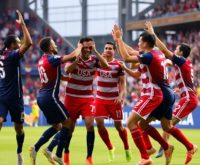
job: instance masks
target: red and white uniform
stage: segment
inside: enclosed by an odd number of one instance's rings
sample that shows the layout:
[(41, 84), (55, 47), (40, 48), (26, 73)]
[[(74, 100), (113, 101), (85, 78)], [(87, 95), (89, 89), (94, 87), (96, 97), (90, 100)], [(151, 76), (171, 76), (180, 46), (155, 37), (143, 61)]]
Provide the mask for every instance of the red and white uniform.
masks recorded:
[(175, 55), (174, 55), (172, 60), (174, 64), (175, 72), (176, 83), (180, 91), (180, 96), (181, 98), (178, 103), (173, 113), (173, 114), (176, 118), (181, 119), (185, 117), (190, 113), (197, 107), (198, 103), (198, 99), (196, 93), (194, 89), (193, 78), (193, 70), (191, 61), (188, 59), (183, 58), (185, 57), (179, 57)]
[(93, 81), (96, 69), (98, 66), (99, 62), (96, 56), (92, 55), (91, 55), (89, 59), (85, 61), (84, 60), (80, 58), (80, 60), (77, 65), (76, 69), (70, 74), (66, 87), (65, 106), (68, 110), (71, 118), (75, 120), (81, 115), (84, 117), (88, 116), (92, 116), (94, 115), (93, 104), (94, 99), (93, 92)]
[(100, 117), (109, 118), (109, 117), (115, 120), (122, 120), (123, 116), (122, 109), (122, 104), (116, 104), (115, 101), (118, 98), (119, 94), (119, 78), (122, 76), (124, 76), (124, 72), (121, 67), (118, 60), (117, 59), (113, 59), (112, 61), (108, 63), (110, 67), (106, 68), (97, 68), (97, 90), (95, 102), (95, 117)]
[(168, 84), (167, 76), (167, 72), (165, 64), (165, 57), (163, 53), (161, 51), (157, 50), (152, 50), (151, 52), (145, 53), (139, 56), (138, 56), (140, 63), (139, 71), (141, 72), (141, 76), (142, 80), (143, 88), (141, 96), (138, 100), (135, 107), (133, 109), (136, 113), (145, 119), (149, 116), (151, 112), (157, 108), (161, 103), (163, 99), (162, 89), (158, 86)]

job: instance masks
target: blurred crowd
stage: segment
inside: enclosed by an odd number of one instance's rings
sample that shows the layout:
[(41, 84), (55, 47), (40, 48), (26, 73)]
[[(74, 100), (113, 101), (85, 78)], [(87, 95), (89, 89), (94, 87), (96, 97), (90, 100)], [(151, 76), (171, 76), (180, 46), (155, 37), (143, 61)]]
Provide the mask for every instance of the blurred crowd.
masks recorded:
[(163, 5), (158, 5), (151, 11), (144, 16), (147, 18), (165, 17), (170, 16), (175, 16), (175, 15), (187, 12), (192, 12), (200, 10), (200, 0), (165, 0)]
[[(190, 29), (189, 31), (179, 31), (173, 34), (167, 34), (163, 35), (162, 39), (167, 45), (170, 50), (175, 50), (176, 45), (181, 42), (184, 42), (190, 44), (192, 48), (191, 55), (191, 59), (193, 63), (194, 67), (194, 79), (195, 87), (199, 96), (200, 101), (200, 64), (199, 66), (200, 58), (200, 30), (194, 30)], [(46, 36), (51, 35), (58, 45), (58, 49), (63, 48), (63, 43), (62, 39), (53, 34), (50, 29), (44, 26), (42, 28), (38, 28), (38, 22), (36, 17), (28, 12), (24, 12), (24, 18), (31, 35), (34, 44), (28, 52), (24, 57), (22, 61), (22, 67), (26, 68), (31, 68), (36, 67), (38, 60), (41, 55), (41, 51), (39, 50), (38, 43), (42, 36)], [(7, 10), (0, 15), (0, 48), (4, 47), (3, 46), (3, 40), (7, 35), (11, 34), (15, 34), (21, 37), (21, 31), (18, 25), (14, 26), (13, 23), (16, 18), (16, 14), (14, 10)], [(31, 102), (36, 99), (37, 93), (40, 87), (40, 80), (38, 75), (36, 74), (33, 75), (27, 72), (26, 74), (22, 75), (23, 81), (24, 101), (25, 105), (31, 105)], [(126, 75), (127, 82), (127, 86), (126, 95), (124, 101), (125, 105), (134, 106), (135, 103), (140, 95), (142, 88), (140, 80), (136, 80)], [(169, 0), (166, 6), (170, 7), (170, 4), (175, 4), (172, 7), (177, 5), (176, 10), (177, 12), (193, 10), (198, 10), (199, 8), (200, 1), (194, 0), (187, 0), (189, 1), (183, 0), (178, 1), (176, 0)], [(169, 73), (170, 85), (175, 88), (175, 84), (174, 77), (175, 77), (173, 68), (169, 68)], [(60, 97), (63, 102), (65, 93), (65, 88), (66, 82), (61, 82), (60, 91)], [(67, 49), (68, 48), (64, 47), (63, 52), (67, 53)], [(155, 8), (156, 12), (154, 13), (160, 13)], [(195, 6), (191, 4), (195, 4), (196, 8), (191, 6), (193, 6)], [(162, 12), (162, 14), (166, 14), (166, 12)], [(183, 6), (186, 4), (187, 8)], [(167, 9), (166, 11), (171, 11)]]

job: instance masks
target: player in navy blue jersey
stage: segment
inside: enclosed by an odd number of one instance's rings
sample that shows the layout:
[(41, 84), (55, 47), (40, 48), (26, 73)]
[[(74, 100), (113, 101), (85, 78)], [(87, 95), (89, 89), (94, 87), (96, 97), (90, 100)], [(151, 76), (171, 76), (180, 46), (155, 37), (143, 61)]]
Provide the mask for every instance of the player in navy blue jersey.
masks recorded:
[(8, 112), (9, 112), (11, 116), (11, 120), (14, 122), (15, 132), (16, 130), (17, 149), (17, 153), (18, 159), (17, 161), (18, 165), (22, 165), (23, 164), (22, 153), (22, 149), (24, 140), (24, 136), (25, 136), (23, 128), (24, 116), (24, 112), (23, 95), (21, 78), (20, 67), (20, 60), (32, 44), (32, 41), (29, 33), (27, 29), (22, 16), (20, 12), (17, 9), (16, 13), (17, 12), (19, 19), (15, 21), (21, 26), (24, 38), (24, 43), (23, 41), (22, 45), (20, 40), (17, 36), (13, 35), (8, 35), (4, 41), (4, 46), (2, 50), (0, 52), (0, 129), (2, 128), (3, 122), (7, 120), (6, 119)]
[[(42, 86), (41, 87), (37, 98), (37, 102), (40, 108), (44, 114), (47, 120), (51, 127), (46, 130), (36, 144), (30, 148), (31, 165), (36, 165), (36, 155), (41, 146), (44, 144), (54, 135), (60, 130), (60, 134), (58, 146), (57, 151), (55, 156), (50, 155), (49, 160), (52, 164), (55, 164), (55, 161), (62, 165), (65, 163), (62, 160), (62, 152), (67, 142), (67, 137), (71, 136), (71, 132), (69, 128), (71, 120), (70, 121), (68, 112), (60, 101), (58, 96), (61, 76), (61, 69), (60, 65), (70, 60), (79, 55), (82, 49), (82, 44), (78, 44), (78, 47), (69, 55), (61, 56), (57, 55), (57, 47), (54, 41), (49, 37), (44, 37), (40, 42), (40, 48), (44, 53), (38, 63), (38, 69)], [(45, 153), (48, 154), (50, 153)]]

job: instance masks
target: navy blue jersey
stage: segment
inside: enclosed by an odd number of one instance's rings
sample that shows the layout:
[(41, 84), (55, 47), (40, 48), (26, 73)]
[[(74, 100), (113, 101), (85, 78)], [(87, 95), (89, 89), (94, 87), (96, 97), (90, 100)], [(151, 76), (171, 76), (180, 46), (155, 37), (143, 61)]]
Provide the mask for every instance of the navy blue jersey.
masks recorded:
[(0, 56), (0, 98), (1, 100), (14, 99), (21, 98), (23, 94), (22, 88), (22, 84), (20, 70), (20, 58), (19, 49), (15, 50), (7, 50), (3, 52)]
[(49, 55), (45, 55), (47, 54), (43, 55), (39, 61), (38, 65), (38, 69), (40, 77), (40, 78), (42, 85), (41, 89), (39, 91), (39, 97), (47, 97), (51, 96), (55, 98), (55, 97), (58, 98), (60, 82), (61, 72), (60, 63), (61, 65), (61, 56)]

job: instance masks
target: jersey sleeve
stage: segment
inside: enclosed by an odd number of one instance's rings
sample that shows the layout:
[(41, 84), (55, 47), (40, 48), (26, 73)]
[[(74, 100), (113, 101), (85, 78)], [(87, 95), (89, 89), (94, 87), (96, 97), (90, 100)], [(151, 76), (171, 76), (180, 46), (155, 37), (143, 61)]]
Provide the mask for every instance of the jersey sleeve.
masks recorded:
[(180, 57), (176, 55), (173, 55), (172, 62), (177, 65), (181, 67), (186, 61), (187, 60), (183, 57)]
[(138, 58), (140, 62), (140, 63), (148, 65), (150, 65), (152, 61), (153, 57), (153, 56), (149, 51), (148, 53), (140, 54), (138, 57)]
[(14, 60), (19, 60), (20, 58), (19, 49), (15, 50), (14, 50), (9, 53), (9, 58), (13, 59)]
[(61, 56), (53, 55), (55, 56), (50, 56), (48, 59), (49, 63), (54, 67), (56, 67), (60, 65), (61, 63), (62, 56), (61, 58)]

